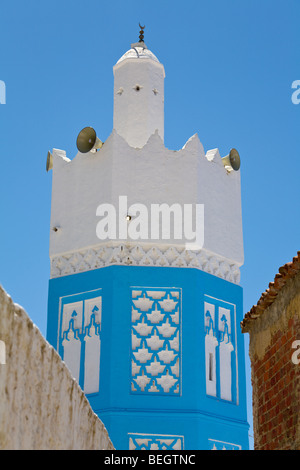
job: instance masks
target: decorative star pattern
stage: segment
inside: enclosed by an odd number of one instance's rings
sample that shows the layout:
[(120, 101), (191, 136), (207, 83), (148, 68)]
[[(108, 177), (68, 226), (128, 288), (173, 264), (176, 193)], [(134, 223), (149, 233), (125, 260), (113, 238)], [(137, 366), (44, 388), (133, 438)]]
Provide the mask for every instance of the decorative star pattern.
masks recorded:
[(131, 289), (132, 304), (131, 309), (131, 393), (147, 394), (166, 394), (180, 396), (181, 390), (181, 288), (146, 288), (136, 287)]

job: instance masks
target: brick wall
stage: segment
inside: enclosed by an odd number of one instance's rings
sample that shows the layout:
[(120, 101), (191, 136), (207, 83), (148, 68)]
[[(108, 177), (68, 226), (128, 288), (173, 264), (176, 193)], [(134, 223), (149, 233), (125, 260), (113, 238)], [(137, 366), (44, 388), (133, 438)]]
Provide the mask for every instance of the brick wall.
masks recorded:
[(296, 441), (299, 436), (299, 418), (300, 408), (299, 401), (300, 397), (299, 378), (299, 367), (292, 362), (291, 357), (293, 352), (292, 345), (293, 341), (299, 338), (300, 325), (299, 318), (296, 317), (289, 320), (289, 327), (288, 331), (282, 331), (278, 330), (272, 337), (271, 342), (262, 358), (254, 360), (252, 365), (253, 405), (255, 412), (255, 448), (259, 450), (300, 449), (300, 443)]
[(292, 360), (292, 356), (295, 351), (292, 347), (294, 340), (300, 340), (300, 277), (299, 275), (283, 288), (275, 302), (258, 318), (251, 324), (250, 335), (250, 350), (253, 397), (254, 448), (258, 450), (300, 450), (300, 364), (295, 364)]
[(49, 449), (106, 450), (114, 449), (107, 432), (103, 424), (93, 412), (84, 394), (55, 350), (49, 345), (21, 307), (14, 304), (12, 300), (0, 286), (0, 339), (1, 343), (0, 370), (0, 450), (34, 450)]

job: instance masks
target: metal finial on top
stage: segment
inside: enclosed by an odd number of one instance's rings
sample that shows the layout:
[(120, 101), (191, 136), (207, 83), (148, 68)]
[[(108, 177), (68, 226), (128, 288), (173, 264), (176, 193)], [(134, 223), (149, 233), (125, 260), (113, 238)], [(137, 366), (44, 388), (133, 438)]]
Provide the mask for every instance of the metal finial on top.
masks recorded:
[(141, 29), (140, 28), (139, 42), (144, 42), (144, 32), (145, 26), (141, 26), (141, 25), (139, 22), (139, 26)]
[(145, 43), (144, 42), (144, 32), (145, 26), (142, 26), (139, 22), (140, 31), (139, 40), (140, 41), (132, 44), (131, 43), (131, 48), (135, 49), (138, 56), (138, 53), (136, 48), (140, 48), (147, 49), (147, 47)]

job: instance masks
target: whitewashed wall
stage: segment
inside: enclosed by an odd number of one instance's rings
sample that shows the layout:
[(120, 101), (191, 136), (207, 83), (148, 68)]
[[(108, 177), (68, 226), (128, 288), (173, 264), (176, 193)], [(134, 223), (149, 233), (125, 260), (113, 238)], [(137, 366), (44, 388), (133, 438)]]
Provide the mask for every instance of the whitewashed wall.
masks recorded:
[(1, 346), (0, 369), (0, 450), (11, 450), (26, 449), (30, 450), (47, 449), (107, 450), (114, 449), (107, 432), (103, 424), (93, 412), (84, 394), (55, 350), (50, 346), (22, 308), (14, 303), (10, 297), (0, 286), (0, 338)]

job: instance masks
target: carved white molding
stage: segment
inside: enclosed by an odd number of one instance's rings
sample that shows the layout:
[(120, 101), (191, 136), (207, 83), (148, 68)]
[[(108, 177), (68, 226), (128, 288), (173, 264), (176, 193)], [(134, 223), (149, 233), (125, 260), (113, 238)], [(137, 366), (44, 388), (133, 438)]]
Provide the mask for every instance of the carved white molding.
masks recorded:
[[(82, 299), (71, 302), (72, 298), (78, 298), (78, 295), (68, 296), (64, 298), (64, 302), (61, 313), (62, 316), (59, 336), (62, 349), (62, 357), (76, 381), (80, 384), (81, 366), (83, 357), (84, 377), (84, 385), (83, 389), (86, 394), (97, 393), (99, 390), (100, 366), (101, 331), (102, 299), (101, 295), (94, 297), (90, 297), (90, 292), (81, 293)], [(85, 342), (85, 348), (82, 347)], [(88, 298), (83, 297), (88, 296)]]
[(242, 450), (242, 446), (238, 444), (212, 439), (209, 438), (208, 440), (209, 444), (209, 449), (212, 450)]
[(118, 243), (109, 242), (88, 248), (51, 257), (51, 270), (50, 277), (55, 278), (68, 275), (92, 270), (112, 265), (122, 265), (145, 266), (168, 267), (196, 268), (236, 284), (240, 282), (240, 272), (239, 265), (234, 262), (210, 253), (205, 250), (192, 251), (180, 246), (146, 244)]
[[(206, 391), (207, 395), (215, 396), (228, 401), (233, 401), (232, 392), (233, 366), (236, 359), (236, 339), (233, 345), (232, 330), (235, 330), (235, 307), (232, 303), (230, 308), (230, 304), (223, 302), (223, 306), (219, 305), (219, 300), (211, 298), (211, 302), (205, 301), (204, 306), (205, 345), (206, 383)], [(217, 384), (219, 384), (219, 390), (217, 393)], [(228, 304), (228, 309), (224, 306)]]

